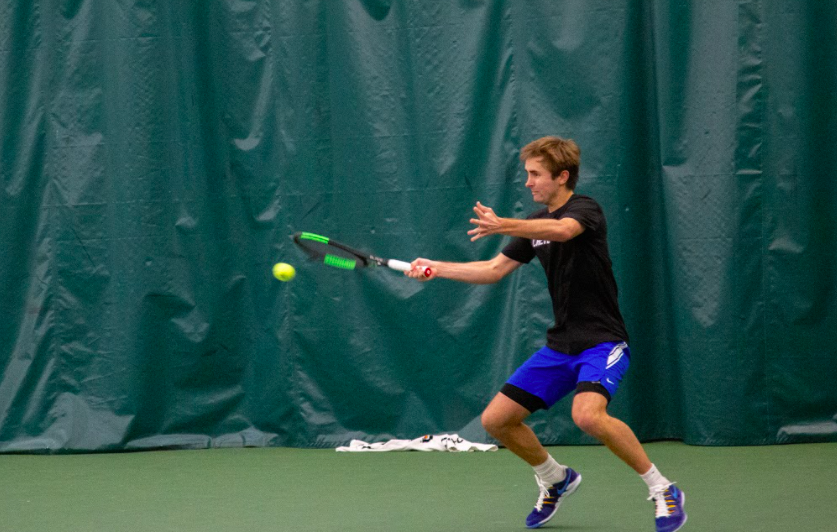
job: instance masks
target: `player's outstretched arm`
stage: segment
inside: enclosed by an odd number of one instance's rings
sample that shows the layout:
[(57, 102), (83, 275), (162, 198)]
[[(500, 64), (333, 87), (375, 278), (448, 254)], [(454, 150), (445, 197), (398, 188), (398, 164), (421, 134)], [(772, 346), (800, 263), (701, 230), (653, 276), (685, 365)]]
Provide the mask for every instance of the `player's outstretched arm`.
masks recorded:
[[(500, 253), (492, 259), (487, 261), (476, 261), (463, 263), (435, 261), (422, 258), (415, 259), (412, 263), (412, 270), (405, 272), (407, 276), (424, 281), (439, 277), (474, 284), (490, 284), (498, 281), (516, 269), (523, 264)], [(426, 268), (430, 268), (431, 275), (426, 276), (424, 272)]]
[(475, 227), (468, 232), (472, 241), (487, 236), (496, 234), (534, 239), (564, 242), (576, 237), (584, 231), (584, 227), (576, 220), (572, 218), (527, 220), (511, 218), (504, 218), (497, 216), (493, 209), (477, 202), (474, 211), (477, 217), (469, 220)]

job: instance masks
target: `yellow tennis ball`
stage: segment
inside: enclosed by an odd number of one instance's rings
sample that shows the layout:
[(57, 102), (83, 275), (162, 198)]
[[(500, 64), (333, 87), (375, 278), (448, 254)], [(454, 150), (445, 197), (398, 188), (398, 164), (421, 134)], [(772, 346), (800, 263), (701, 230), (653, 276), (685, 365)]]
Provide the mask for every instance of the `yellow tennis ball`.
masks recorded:
[(275, 277), (279, 280), (284, 282), (292, 280), (295, 276), (296, 271), (292, 265), (285, 263), (278, 263), (273, 266), (272, 272)]

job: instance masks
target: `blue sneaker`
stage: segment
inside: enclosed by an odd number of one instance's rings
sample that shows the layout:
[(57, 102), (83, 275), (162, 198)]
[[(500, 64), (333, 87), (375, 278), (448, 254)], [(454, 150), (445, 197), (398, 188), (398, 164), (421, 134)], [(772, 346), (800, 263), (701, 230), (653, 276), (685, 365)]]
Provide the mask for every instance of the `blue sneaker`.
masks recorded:
[(582, 479), (581, 475), (572, 469), (568, 467), (566, 471), (566, 478), (561, 482), (552, 485), (544, 483), (537, 475), (535, 477), (540, 489), (539, 497), (534, 508), (527, 518), (526, 523), (527, 528), (538, 528), (551, 519), (555, 514), (561, 503), (570, 495), (576, 491)]
[(687, 515), (684, 510), (685, 497), (685, 493), (672, 484), (665, 486), (659, 486), (652, 490), (649, 499), (655, 501), (656, 511), (655, 519), (657, 532), (673, 532), (679, 530), (685, 523), (687, 519)]

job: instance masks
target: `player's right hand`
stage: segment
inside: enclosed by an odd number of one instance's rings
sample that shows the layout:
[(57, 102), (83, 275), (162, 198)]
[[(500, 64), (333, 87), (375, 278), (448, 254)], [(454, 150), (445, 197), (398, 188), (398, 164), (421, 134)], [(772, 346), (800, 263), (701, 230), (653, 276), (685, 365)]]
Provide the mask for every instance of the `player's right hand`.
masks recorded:
[(436, 264), (437, 262), (422, 258), (418, 258), (411, 262), (411, 270), (404, 272), (406, 276), (423, 281), (427, 281), (435, 278), (437, 273)]

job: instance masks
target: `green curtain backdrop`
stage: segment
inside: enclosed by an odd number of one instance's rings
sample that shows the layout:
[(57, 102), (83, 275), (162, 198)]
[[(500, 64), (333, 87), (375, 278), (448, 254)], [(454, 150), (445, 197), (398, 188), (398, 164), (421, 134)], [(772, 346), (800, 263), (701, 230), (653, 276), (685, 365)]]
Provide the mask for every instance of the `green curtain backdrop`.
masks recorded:
[[(622, 306), (631, 335), (632, 367), (612, 407), (645, 440), (669, 438), (708, 445), (837, 441), (837, 256), (837, 2), (830, 0), (719, 0), (684, 2), (629, 0), (360, 0), (156, 2), (144, 0), (3, 0), (0, 14), (0, 452), (49, 452), (221, 446), (336, 446), (354, 438), (376, 440), (450, 431), (483, 442), (479, 413), (513, 369), (541, 345), (552, 315), (541, 266), (530, 264), (495, 286), (471, 286), (443, 280), (420, 284), (391, 271), (343, 272), (305, 262), (288, 237), (296, 230), (314, 231), (398, 259), (486, 260), (501, 250), (503, 238), (468, 241), (469, 217), (477, 199), (505, 216), (524, 216), (536, 207), (524, 185), (518, 147), (547, 133), (573, 138), (582, 146), (581, 191), (604, 205)], [(567, 401), (532, 417), (533, 429), (548, 444), (591, 443), (572, 423)], [(297, 265), (297, 280), (279, 284), (270, 273), (278, 260)]]

